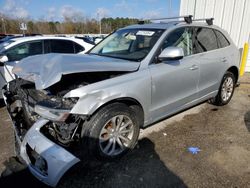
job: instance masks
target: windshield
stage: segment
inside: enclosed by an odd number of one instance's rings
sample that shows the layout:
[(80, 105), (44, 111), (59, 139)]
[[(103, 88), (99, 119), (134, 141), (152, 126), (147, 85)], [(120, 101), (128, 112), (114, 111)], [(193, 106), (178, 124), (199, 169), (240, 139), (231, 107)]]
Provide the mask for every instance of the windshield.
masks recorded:
[(165, 30), (157, 29), (122, 29), (114, 33), (109, 36), (96, 46), (90, 51), (90, 54), (93, 54), (97, 55), (117, 58), (129, 60), (134, 61), (140, 61), (145, 58), (152, 48), (163, 32)]

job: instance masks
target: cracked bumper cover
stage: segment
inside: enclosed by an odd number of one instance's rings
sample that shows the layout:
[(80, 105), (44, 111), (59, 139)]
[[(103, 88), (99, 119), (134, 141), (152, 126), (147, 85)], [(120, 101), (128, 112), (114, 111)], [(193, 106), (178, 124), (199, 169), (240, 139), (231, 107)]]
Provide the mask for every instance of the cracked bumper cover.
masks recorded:
[[(67, 171), (74, 165), (80, 161), (79, 159), (70, 153), (60, 146), (59, 146), (48, 139), (40, 133), (40, 128), (44, 126), (48, 121), (44, 119), (39, 119), (29, 130), (25, 136), (21, 144), (20, 149), (20, 154), (28, 166), (29, 169), (34, 176), (44, 183), (54, 187), (56, 186), (60, 179), (65, 173)], [(29, 156), (27, 152), (27, 145), (46, 161), (47, 165), (47, 172), (45, 176), (34, 164), (32, 164)]]

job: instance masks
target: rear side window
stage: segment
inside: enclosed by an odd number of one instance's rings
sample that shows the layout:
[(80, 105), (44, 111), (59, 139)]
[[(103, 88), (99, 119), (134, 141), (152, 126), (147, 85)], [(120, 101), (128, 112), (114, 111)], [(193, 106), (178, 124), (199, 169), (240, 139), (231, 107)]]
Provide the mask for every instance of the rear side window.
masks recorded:
[(219, 47), (222, 48), (229, 46), (231, 44), (229, 42), (226, 38), (220, 31), (214, 30), (217, 37), (218, 43), (219, 43)]
[(17, 46), (13, 47), (6, 51), (6, 54), (10, 62), (11, 61), (18, 61), (26, 57), (34, 55), (42, 54), (43, 52), (43, 48), (42, 41), (32, 41), (34, 42), (29, 42), (21, 44)]
[(86, 49), (84, 47), (74, 42), (72, 43), (74, 43), (75, 53), (78, 53), (83, 51)]
[(74, 53), (74, 46), (72, 41), (64, 40), (52, 40), (50, 41), (51, 43), (51, 53)]
[(200, 28), (194, 28), (195, 32), (195, 52), (198, 53), (206, 52), (211, 50), (218, 49), (217, 37), (216, 37), (215, 33), (212, 29), (208, 28), (198, 27)]

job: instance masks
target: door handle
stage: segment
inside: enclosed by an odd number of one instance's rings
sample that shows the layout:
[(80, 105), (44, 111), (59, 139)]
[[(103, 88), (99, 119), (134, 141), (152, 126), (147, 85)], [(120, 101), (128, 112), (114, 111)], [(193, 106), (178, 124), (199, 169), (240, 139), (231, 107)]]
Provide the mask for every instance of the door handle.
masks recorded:
[(198, 66), (194, 64), (195, 65), (193, 65), (188, 69), (193, 70), (199, 69), (198, 68)]

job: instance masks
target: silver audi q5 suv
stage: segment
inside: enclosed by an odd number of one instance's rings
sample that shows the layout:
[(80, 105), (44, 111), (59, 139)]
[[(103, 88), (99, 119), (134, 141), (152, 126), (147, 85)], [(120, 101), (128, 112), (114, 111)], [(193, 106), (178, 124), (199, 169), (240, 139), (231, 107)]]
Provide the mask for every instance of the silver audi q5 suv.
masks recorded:
[(120, 29), (112, 33), (93, 48), (85, 55), (56, 54), (38, 55), (24, 59), (14, 67), (13, 72), (19, 78), (8, 83), (3, 89), (3, 94), (9, 114), (13, 121), (18, 147), (17, 152), (27, 164), (31, 172), (44, 183), (55, 186), (63, 174), (72, 166), (87, 156), (94, 157), (101, 160), (118, 158), (136, 145), (140, 128), (144, 128), (160, 120), (198, 104), (206, 101), (219, 106), (225, 105), (231, 100), (239, 74), (239, 51), (225, 31), (212, 24), (212, 19), (201, 21), (192, 20), (191, 15), (176, 21), (171, 20), (158, 23), (141, 23)]

